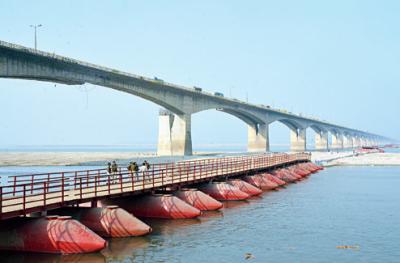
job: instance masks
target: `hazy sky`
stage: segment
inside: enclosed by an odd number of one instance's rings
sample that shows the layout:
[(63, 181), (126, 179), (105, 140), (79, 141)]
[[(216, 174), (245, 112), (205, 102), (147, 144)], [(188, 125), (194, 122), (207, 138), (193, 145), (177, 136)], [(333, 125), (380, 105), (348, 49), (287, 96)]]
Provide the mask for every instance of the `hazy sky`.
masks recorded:
[[(325, 119), (338, 124), (398, 138), (400, 130), (399, 86), (400, 80), (400, 1), (339, 1), (151, 1), (35, 1), (0, 1), (0, 40), (33, 47), (33, 32), (29, 24), (43, 24), (38, 33), (38, 49), (150, 77), (156, 76), (170, 82), (190, 86), (198, 86), (209, 91), (219, 91), (229, 96), (251, 101)], [(153, 144), (157, 143), (158, 112), (159, 106), (134, 96), (94, 85), (70, 86), (42, 82), (0, 79), (0, 146), (19, 145)], [(247, 128), (243, 122), (225, 113), (210, 110), (193, 115), (192, 121), (193, 145), (219, 143), (247, 144)], [(289, 143), (289, 130), (281, 124), (273, 123), (270, 129), (271, 143)], [(308, 128), (309, 138), (314, 134)]]

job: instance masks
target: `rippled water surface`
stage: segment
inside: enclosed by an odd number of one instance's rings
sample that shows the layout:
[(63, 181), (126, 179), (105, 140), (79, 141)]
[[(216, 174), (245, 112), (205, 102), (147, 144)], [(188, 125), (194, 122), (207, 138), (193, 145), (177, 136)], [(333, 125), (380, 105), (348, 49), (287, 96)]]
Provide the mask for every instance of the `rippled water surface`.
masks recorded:
[[(145, 237), (135, 238), (113, 239), (109, 240), (109, 247), (100, 253), (87, 255), (54, 256), (29, 254), (0, 254), (0, 261), (11, 262), (400, 262), (400, 167), (334, 167), (315, 174), (305, 181), (293, 184), (279, 191), (265, 193), (260, 197), (244, 202), (229, 202), (221, 212), (207, 213), (198, 219), (188, 220), (155, 220), (145, 221), (155, 229), (152, 234)], [(355, 249), (341, 249), (336, 246), (355, 246)], [(245, 260), (245, 253), (251, 253), (252, 258)]]

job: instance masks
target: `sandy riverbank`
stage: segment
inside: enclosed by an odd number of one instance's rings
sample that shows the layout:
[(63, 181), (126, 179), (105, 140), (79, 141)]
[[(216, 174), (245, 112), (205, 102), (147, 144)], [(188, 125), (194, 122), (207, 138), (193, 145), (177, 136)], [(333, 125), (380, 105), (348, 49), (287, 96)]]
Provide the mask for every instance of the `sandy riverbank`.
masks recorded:
[(372, 154), (367, 154), (356, 156), (351, 156), (337, 159), (327, 162), (325, 166), (400, 166), (400, 153), (370, 153)]
[(124, 159), (137, 158), (141, 157), (143, 158), (154, 157), (156, 153), (143, 153), (121, 152), (9, 152), (7, 153), (0, 153), (0, 166), (48, 166), (71, 165), (79, 165), (88, 162), (103, 162), (102, 166), (106, 160)]
[(353, 156), (353, 151), (345, 151), (341, 152), (312, 152), (311, 158), (312, 162), (328, 162), (333, 160), (342, 158), (349, 157)]
[(159, 157), (153, 152), (4, 152), (0, 154), (0, 166), (72, 166), (70, 165), (78, 166), (82, 165), (89, 166), (103, 166), (107, 161), (117, 160), (118, 163), (125, 163), (129, 161), (138, 161), (149, 160), (153, 162), (172, 162), (186, 159), (201, 158), (208, 156), (215, 156), (219, 153), (209, 153), (197, 152), (195, 155), (186, 157)]

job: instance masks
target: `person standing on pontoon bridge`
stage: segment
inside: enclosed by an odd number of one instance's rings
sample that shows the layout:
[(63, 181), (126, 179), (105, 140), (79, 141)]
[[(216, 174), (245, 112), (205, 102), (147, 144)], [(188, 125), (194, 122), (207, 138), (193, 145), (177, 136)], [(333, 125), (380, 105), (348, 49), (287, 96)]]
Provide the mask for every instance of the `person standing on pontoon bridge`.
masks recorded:
[(133, 162), (132, 167), (132, 171), (134, 172), (137, 182), (139, 179), (139, 167), (137, 163), (135, 162)]
[(112, 168), (112, 183), (117, 183), (118, 177), (118, 164), (117, 166), (115, 159), (112, 163), (111, 170)]
[(147, 166), (145, 162), (143, 162), (139, 169), (139, 173), (140, 172), (142, 176), (142, 180), (145, 180), (145, 177), (148, 170)]
[(133, 162), (130, 162), (127, 168), (128, 171), (131, 177), (133, 176)]
[(109, 161), (107, 164), (107, 175), (111, 175), (112, 171), (111, 164)]
[(144, 162), (144, 163), (146, 166), (147, 170), (149, 170), (151, 166), (150, 165), (147, 161), (146, 159)]

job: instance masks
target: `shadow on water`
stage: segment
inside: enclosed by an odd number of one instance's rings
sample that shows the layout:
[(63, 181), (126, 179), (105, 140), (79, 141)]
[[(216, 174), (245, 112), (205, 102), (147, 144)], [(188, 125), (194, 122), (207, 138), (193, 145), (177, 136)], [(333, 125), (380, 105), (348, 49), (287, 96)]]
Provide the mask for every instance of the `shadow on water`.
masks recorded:
[(169, 219), (165, 219), (141, 218), (142, 221), (151, 226), (153, 230), (150, 236), (156, 235), (169, 234), (179, 230), (183, 228), (189, 227), (193, 225), (201, 224), (202, 222), (203, 221), (199, 218), (189, 219), (177, 219), (173, 220)]
[(255, 200), (262, 197), (251, 197), (251, 199), (244, 200), (238, 201), (224, 201), (223, 204), (223, 208), (226, 209), (237, 208), (245, 206), (250, 204), (251, 200)]
[(100, 252), (107, 260), (107, 262), (112, 261), (123, 261), (130, 260), (132, 261), (150, 246), (151, 246), (151, 239), (148, 235), (143, 237), (138, 237), (118, 238), (108, 239), (108, 246)]
[(38, 263), (36, 262), (45, 263), (60, 263), (64, 262), (73, 263), (77, 262), (88, 263), (103, 263), (107, 262), (105, 257), (101, 253), (81, 254), (66, 255), (46, 254), (38, 253), (16, 252), (1, 252), (0, 255), (1, 262), (8, 263)]
[(219, 210), (215, 211), (208, 211), (202, 212), (201, 218), (199, 219), (203, 222), (206, 221), (211, 218), (219, 218), (224, 216), (224, 214), (222, 210)]
[(151, 251), (158, 248), (163, 247), (164, 243), (167, 242), (164, 237), (185, 229), (194, 225), (198, 225), (210, 219), (218, 217), (223, 217), (223, 212), (219, 211), (208, 211), (203, 213), (201, 218), (193, 219), (178, 219), (174, 220), (168, 219), (161, 219), (141, 218), (142, 221), (151, 226), (153, 230), (151, 234), (146, 236), (140, 237), (123, 238), (109, 239), (107, 248), (103, 249), (101, 253), (108, 261), (125, 262), (144, 262), (151, 259), (152, 255), (147, 253), (147, 250)]

